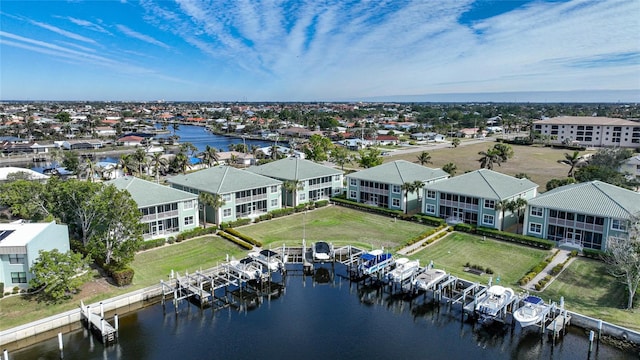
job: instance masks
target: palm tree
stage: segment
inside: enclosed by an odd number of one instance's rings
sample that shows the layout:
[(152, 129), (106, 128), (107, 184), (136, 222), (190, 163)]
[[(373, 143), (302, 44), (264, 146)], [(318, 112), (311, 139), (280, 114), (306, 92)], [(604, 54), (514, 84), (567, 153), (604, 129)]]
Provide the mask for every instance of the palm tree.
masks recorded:
[(482, 156), (479, 160), (481, 168), (485, 168), (491, 170), (492, 170), (495, 164), (500, 165), (502, 160), (498, 152), (494, 149), (489, 149), (486, 151), (480, 151), (478, 154)]
[(454, 148), (456, 148), (460, 145), (461, 141), (460, 139), (456, 137), (457, 138), (453, 138), (451, 143)]
[(201, 154), (202, 159), (205, 164), (209, 167), (210, 167), (215, 163), (217, 166), (219, 159), (218, 153), (216, 149), (207, 145), (205, 149)]
[(500, 225), (501, 223), (500, 230), (504, 232), (504, 227), (505, 211), (510, 210), (510, 205), (511, 201), (504, 199), (501, 200), (495, 203), (495, 210), (501, 212), (501, 220)]
[(419, 180), (415, 180), (413, 183), (413, 192), (417, 193), (418, 200), (420, 203), (421, 197), (422, 199), (421, 192), (425, 185), (424, 182), (423, 182)]
[(214, 217), (216, 225), (218, 225), (220, 217), (218, 211), (221, 207), (225, 205), (225, 203), (221, 195), (204, 192), (200, 192), (198, 199), (200, 204), (202, 204), (203, 214), (203, 225), (205, 229), (206, 227), (207, 218), (206, 211), (207, 207), (211, 207), (215, 210), (215, 215)]
[(279, 157), (279, 148), (277, 144), (273, 144), (275, 145), (272, 145), (270, 150), (271, 154), (271, 158), (274, 160), (278, 159)]
[(94, 176), (96, 173), (96, 169), (95, 165), (91, 159), (90, 158), (86, 158), (84, 163), (80, 166), (79, 172), (84, 174), (87, 181), (91, 182), (94, 180)]
[(429, 164), (432, 163), (431, 158), (431, 154), (430, 156), (429, 152), (423, 151), (417, 157), (417, 162), (424, 166), (425, 164)]
[(137, 168), (138, 176), (142, 176), (143, 170), (146, 166), (147, 161), (147, 157), (146, 153), (142, 148), (138, 148), (132, 155), (133, 159), (136, 163), (137, 164)]
[(120, 159), (118, 166), (122, 169), (124, 174), (127, 175), (132, 173), (135, 169), (135, 161), (132, 155), (133, 154), (123, 154)]
[(450, 162), (450, 163), (445, 164), (442, 168), (442, 170), (446, 172), (452, 177), (454, 176), (457, 170), (457, 166), (453, 163)]
[(172, 165), (173, 170), (185, 174), (189, 166), (189, 159), (185, 153), (183, 152), (179, 152), (175, 157), (173, 160)]
[(571, 155), (567, 153), (564, 153), (565, 159), (558, 160), (558, 163), (566, 164), (570, 166), (570, 168), (567, 177), (574, 177), (574, 170), (578, 167), (586, 165), (587, 161), (585, 157), (579, 154), (579, 151), (574, 151)]
[(297, 192), (300, 191), (304, 190), (304, 183), (300, 181), (296, 180), (287, 180), (283, 182), (283, 187), (287, 193), (287, 194), (291, 194), (292, 198), (292, 205), (293, 207), (297, 206)]
[(511, 210), (517, 212), (517, 227), (516, 229), (519, 234), (520, 232), (520, 222), (521, 212), (527, 207), (528, 203), (526, 199), (522, 198), (518, 198), (512, 201), (513, 205)]
[(164, 155), (160, 152), (156, 152), (151, 155), (149, 160), (149, 164), (152, 168), (153, 169), (157, 184), (158, 182), (159, 184), (159, 179), (160, 173), (166, 171), (166, 170), (168, 166), (168, 160), (162, 156)]
[(401, 185), (401, 190), (404, 191), (405, 212), (406, 215), (408, 212), (408, 197), (409, 193), (415, 192), (414, 188), (415, 184), (411, 182), (406, 182)]

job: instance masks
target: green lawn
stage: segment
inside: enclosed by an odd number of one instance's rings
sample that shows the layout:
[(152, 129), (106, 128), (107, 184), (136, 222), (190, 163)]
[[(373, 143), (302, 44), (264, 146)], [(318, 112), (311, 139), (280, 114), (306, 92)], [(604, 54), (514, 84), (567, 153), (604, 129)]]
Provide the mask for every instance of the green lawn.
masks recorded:
[(463, 271), (466, 263), (479, 265), (485, 268), (490, 267), (494, 272), (493, 277), (494, 283), (498, 276), (500, 277), (500, 284), (512, 287), (517, 291), (517, 281), (533, 267), (549, 255), (550, 251), (541, 250), (496, 240), (488, 239), (464, 233), (456, 233), (451, 234), (444, 238), (425, 248), (412, 257), (419, 259), (421, 264), (426, 265), (433, 259), (435, 268), (443, 269), (455, 276), (468, 280), (475, 281), (486, 284), (491, 275), (475, 275)]
[(633, 311), (624, 310), (627, 303), (627, 292), (624, 285), (608, 274), (604, 263), (588, 259), (578, 258), (554, 280), (548, 288), (542, 293), (544, 298), (558, 301), (562, 295), (565, 299), (566, 307), (570, 310), (636, 330), (640, 330), (640, 314), (637, 303)]
[(398, 220), (338, 206), (330, 206), (290, 216), (262, 222), (238, 228), (240, 232), (263, 242), (264, 247), (276, 247), (285, 243), (289, 245), (300, 245), (304, 234), (307, 244), (317, 241), (326, 241), (338, 245), (350, 244), (356, 246), (363, 246), (369, 249), (383, 246), (390, 249), (404, 243), (410, 238), (430, 229), (431, 227), (411, 222)]

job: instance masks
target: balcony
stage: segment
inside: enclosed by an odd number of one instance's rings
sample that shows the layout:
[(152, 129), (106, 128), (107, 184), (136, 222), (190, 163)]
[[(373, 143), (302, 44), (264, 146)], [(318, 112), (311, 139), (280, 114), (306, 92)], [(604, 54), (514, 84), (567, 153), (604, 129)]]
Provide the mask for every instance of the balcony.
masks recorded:
[(445, 200), (440, 199), (440, 205), (443, 206), (449, 207), (477, 212), (478, 210), (478, 205), (471, 204), (465, 203), (461, 203), (457, 201)]
[(383, 195), (388, 196), (389, 194), (389, 190), (375, 188), (371, 187), (366, 187), (362, 186), (358, 189), (362, 192), (373, 194)]
[(258, 195), (254, 195), (245, 197), (237, 198), (235, 200), (235, 204), (237, 205), (246, 203), (250, 203), (256, 201), (264, 200), (268, 199), (268, 194), (260, 194)]
[(178, 215), (178, 210), (173, 210), (173, 211), (151, 214), (142, 216), (142, 222), (144, 223), (156, 220), (159, 220), (168, 218), (177, 217)]

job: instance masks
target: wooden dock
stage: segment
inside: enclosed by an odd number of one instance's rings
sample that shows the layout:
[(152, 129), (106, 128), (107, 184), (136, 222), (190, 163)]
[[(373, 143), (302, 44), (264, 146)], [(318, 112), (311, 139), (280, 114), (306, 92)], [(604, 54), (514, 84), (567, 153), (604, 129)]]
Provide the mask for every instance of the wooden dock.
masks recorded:
[(113, 326), (107, 321), (105, 319), (102, 307), (99, 314), (94, 313), (90, 307), (91, 306), (85, 306), (81, 300), (81, 313), (83, 321), (88, 329), (98, 337), (103, 344), (108, 345), (117, 342), (117, 326), (118, 328), (117, 314), (114, 318), (115, 325)]
[(564, 331), (566, 326), (570, 325), (571, 315), (567, 314), (566, 310), (561, 310), (559, 314), (546, 326), (546, 330), (548, 331), (550, 336), (554, 338), (554, 339), (560, 336)]

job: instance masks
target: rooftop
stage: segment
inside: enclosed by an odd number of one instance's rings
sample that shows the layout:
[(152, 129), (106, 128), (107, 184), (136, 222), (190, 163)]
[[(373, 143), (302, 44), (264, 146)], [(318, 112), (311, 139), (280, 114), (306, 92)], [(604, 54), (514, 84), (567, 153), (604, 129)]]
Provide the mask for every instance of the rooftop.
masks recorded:
[(234, 168), (230, 166), (217, 166), (184, 175), (178, 175), (167, 180), (169, 183), (191, 188), (215, 194), (223, 194), (262, 187), (282, 184), (281, 181), (247, 171)]
[(197, 195), (145, 180), (130, 176), (125, 176), (107, 182), (107, 184), (112, 184), (121, 190), (127, 190), (139, 207), (145, 207), (188, 200), (197, 198)]
[(258, 166), (254, 166), (247, 169), (247, 171), (274, 178), (285, 180), (294, 180), (296, 181), (343, 174), (342, 171), (329, 167), (315, 163), (315, 162), (295, 157), (290, 157), (271, 162)]
[(403, 160), (398, 160), (391, 162), (385, 163), (377, 166), (356, 172), (348, 175), (349, 178), (365, 180), (371, 180), (391, 184), (396, 184), (400, 185), (407, 182), (413, 182), (418, 180), (424, 182), (447, 178), (450, 175), (441, 169), (435, 169), (416, 164)]
[(550, 118), (542, 120), (534, 121), (534, 124), (549, 125), (584, 125), (607, 126), (640, 126), (640, 122), (631, 121), (617, 118), (601, 117), (577, 116), (562, 116), (558, 117)]
[(433, 190), (488, 199), (493, 199), (504, 200), (530, 190), (537, 188), (538, 185), (527, 179), (521, 179), (490, 170), (486, 169), (480, 169), (474, 171), (450, 178), (444, 181), (434, 183), (427, 186), (429, 190)]
[(37, 235), (56, 222), (46, 223), (28, 223), (21, 221), (15, 221), (17, 222), (5, 223), (0, 223), (0, 247), (21, 247), (25, 246)]

